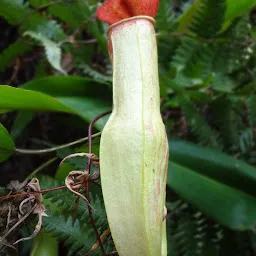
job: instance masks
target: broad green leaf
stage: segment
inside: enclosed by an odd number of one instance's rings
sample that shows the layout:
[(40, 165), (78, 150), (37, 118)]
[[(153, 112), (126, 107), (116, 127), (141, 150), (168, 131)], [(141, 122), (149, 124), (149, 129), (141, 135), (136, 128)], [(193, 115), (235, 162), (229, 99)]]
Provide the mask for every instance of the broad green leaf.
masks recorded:
[(58, 256), (58, 243), (56, 239), (50, 234), (43, 231), (45, 230), (42, 229), (39, 234), (38, 234), (34, 240), (34, 241), (30, 256)]
[(18, 57), (22, 55), (26, 52), (30, 50), (32, 48), (31, 45), (27, 44), (23, 41), (20, 39), (14, 43), (12, 44), (7, 48), (0, 54), (0, 71), (4, 71), (5, 68), (13, 61)]
[(78, 28), (83, 23), (90, 18), (93, 14), (88, 5), (87, 1), (76, 1), (78, 2), (68, 3), (61, 3), (54, 5), (50, 6), (48, 10), (53, 15), (57, 17), (73, 27), (74, 28)]
[[(54, 76), (36, 80), (33, 80), (22, 86), (24, 88), (15, 88), (7, 86), (0, 86), (0, 110), (20, 110), (43, 111), (57, 111), (76, 114), (89, 122), (95, 117), (103, 112), (110, 110), (112, 109), (111, 100), (111, 91), (104, 85), (92, 81), (92, 80), (80, 77), (64, 76)], [(95, 125), (95, 127), (101, 130), (104, 126), (108, 117), (106, 117), (99, 120)]]
[[(55, 76), (31, 81), (21, 87), (31, 90), (39, 91), (52, 96), (56, 98), (60, 102), (72, 109), (76, 114), (80, 116), (87, 121), (91, 121), (95, 117), (100, 114), (106, 111), (111, 110), (112, 106), (111, 103), (112, 97), (111, 90), (104, 84), (96, 83), (92, 80), (86, 78), (71, 76), (63, 77), (65, 76)], [(99, 120), (94, 126), (101, 130), (104, 126), (108, 117), (104, 117)]]
[(170, 141), (170, 160), (176, 163), (192, 169), (200, 173), (205, 176), (211, 177), (213, 179), (217, 180), (222, 183), (233, 187), (234, 188), (256, 196), (255, 188), (256, 186), (256, 168), (249, 165), (242, 161), (221, 152), (188, 142), (174, 139)]
[(58, 101), (52, 97), (42, 93), (34, 91), (17, 88), (2, 85), (0, 88), (0, 109), (15, 110), (22, 110), (45, 111), (59, 111), (63, 112), (72, 113), (72, 110)]
[(249, 11), (251, 9), (255, 6), (256, 6), (256, 0), (235, 0), (237, 1), (231, 0), (226, 0), (227, 2), (227, 11), (225, 16), (225, 20), (228, 21), (230, 21), (237, 17), (242, 15)]
[(14, 151), (14, 144), (11, 137), (8, 132), (0, 122), (0, 162), (2, 162), (8, 158)]
[(30, 90), (39, 91), (50, 95), (54, 97), (63, 96), (67, 97), (68, 96), (85, 96), (87, 95), (91, 97), (98, 97), (105, 100), (111, 100), (112, 98), (111, 94), (111, 90), (104, 84), (99, 83), (89, 78), (76, 76), (48, 76), (40, 79), (32, 80), (22, 85), (21, 84), (21, 88)]
[(44, 46), (45, 50), (46, 56), (49, 62), (55, 69), (64, 74), (66, 74), (66, 72), (62, 69), (61, 64), (61, 50), (57, 43), (54, 42), (45, 36), (41, 35), (43, 34), (32, 32), (34, 31), (28, 31), (24, 33), (25, 37), (26, 35), (31, 37), (34, 39), (38, 40)]
[(17, 24), (23, 20), (31, 11), (29, 8), (27, 3), (23, 3), (25, 2), (22, 0), (1, 0), (0, 3), (0, 16), (4, 18), (8, 21), (8, 23), (13, 25)]
[[(98, 98), (82, 97), (56, 97), (59, 101), (71, 109), (85, 119), (85, 120), (90, 121), (98, 115), (109, 110), (111, 110), (111, 105)], [(97, 124), (94, 126), (103, 128), (108, 118), (109, 117), (104, 117), (97, 121)]]
[(255, 230), (256, 202), (256, 198), (226, 185), (222, 183), (200, 174), (198, 172), (175, 163), (169, 160), (168, 177), (167, 184), (183, 198), (194, 205), (200, 210), (220, 223), (232, 229), (239, 230)]

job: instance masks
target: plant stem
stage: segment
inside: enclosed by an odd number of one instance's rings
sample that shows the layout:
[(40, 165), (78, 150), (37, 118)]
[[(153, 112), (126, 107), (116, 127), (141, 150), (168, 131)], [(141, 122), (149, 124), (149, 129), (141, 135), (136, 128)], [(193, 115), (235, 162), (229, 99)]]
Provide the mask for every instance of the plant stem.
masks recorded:
[(34, 176), (43, 169), (48, 166), (54, 162), (59, 158), (57, 157), (56, 157), (49, 159), (49, 160), (38, 167), (30, 174), (27, 176), (26, 180), (27, 180), (32, 177)]
[[(87, 153), (92, 153), (92, 128), (95, 123), (102, 117), (106, 115), (111, 113), (113, 111), (106, 111), (93, 119), (90, 124), (88, 130), (88, 150), (89, 152)], [(102, 243), (101, 238), (99, 234), (93, 217), (91, 208), (88, 203), (88, 212), (90, 220), (96, 235), (97, 239), (99, 245), (103, 256), (105, 256), (105, 251)], [(85, 187), (86, 196), (89, 203), (90, 203), (89, 183), (89, 182), (87, 179), (87, 183)], [(90, 160), (89, 158), (87, 168), (90, 176), (91, 162), (91, 158)]]
[[(43, 154), (57, 151), (58, 150), (69, 147), (74, 146), (74, 145), (82, 143), (88, 140), (89, 139), (89, 135), (88, 137), (82, 138), (75, 141), (58, 146), (46, 149), (35, 149), (37, 150), (29, 149), (23, 149), (17, 148), (14, 150), (18, 153), (23, 154)], [(97, 137), (101, 135), (101, 132), (99, 132), (90, 136), (93, 138)]]

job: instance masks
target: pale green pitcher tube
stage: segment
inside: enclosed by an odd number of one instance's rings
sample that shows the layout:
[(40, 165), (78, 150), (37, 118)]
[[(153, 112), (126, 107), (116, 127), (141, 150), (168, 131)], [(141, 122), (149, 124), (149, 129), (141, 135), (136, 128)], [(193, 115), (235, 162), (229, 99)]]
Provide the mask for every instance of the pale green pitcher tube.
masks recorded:
[(108, 33), (109, 45), (108, 45), (113, 67), (113, 111), (102, 133), (100, 149), (101, 181), (105, 205), (112, 235), (118, 252), (120, 256), (166, 256), (166, 230), (164, 216), (164, 210), (166, 195), (166, 175), (168, 160), (168, 146), (165, 128), (160, 113), (160, 103), (156, 38), (154, 28), (154, 19), (146, 16), (137, 16), (118, 22), (110, 27)]

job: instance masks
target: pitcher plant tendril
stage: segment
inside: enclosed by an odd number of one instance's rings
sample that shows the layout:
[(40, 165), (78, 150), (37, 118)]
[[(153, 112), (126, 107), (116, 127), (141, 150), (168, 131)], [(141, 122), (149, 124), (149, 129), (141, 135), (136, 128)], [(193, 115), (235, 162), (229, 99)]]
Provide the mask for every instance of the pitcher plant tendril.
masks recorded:
[(119, 256), (167, 256), (166, 233), (166, 223), (165, 219), (166, 213), (165, 203), (166, 197), (166, 177), (168, 161), (168, 146), (166, 133), (160, 112), (160, 99), (158, 75), (156, 35), (154, 29), (155, 17), (158, 7), (158, 0), (108, 0), (100, 6), (97, 12), (97, 17), (101, 20), (110, 24), (108, 31), (108, 48), (113, 70), (113, 111), (102, 133), (100, 145), (100, 167), (101, 183), (106, 210), (111, 232)]

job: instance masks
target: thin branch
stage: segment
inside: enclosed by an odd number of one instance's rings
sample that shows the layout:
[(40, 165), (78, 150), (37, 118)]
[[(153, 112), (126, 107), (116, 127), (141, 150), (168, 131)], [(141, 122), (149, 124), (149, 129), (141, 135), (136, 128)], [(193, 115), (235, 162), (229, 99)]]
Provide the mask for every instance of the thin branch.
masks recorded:
[[(31, 195), (42, 194), (63, 189), (67, 189), (67, 186), (65, 185), (57, 187), (48, 189), (47, 189), (39, 191), (33, 191), (25, 193), (15, 194), (8, 195), (2, 196), (0, 196), (0, 201), (13, 198), (24, 197)], [(88, 182), (90, 182), (100, 187), (102, 186), (96, 182), (91, 180)], [(83, 184), (83, 182), (78, 182), (74, 184), (72, 185), (75, 186)]]
[[(83, 138), (82, 138), (75, 141), (58, 146), (46, 149), (39, 149), (35, 150), (31, 149), (23, 149), (17, 148), (14, 150), (18, 153), (23, 154), (43, 154), (57, 151), (58, 150), (69, 147), (82, 143), (86, 141), (88, 141), (89, 137), (90, 136)], [(101, 132), (99, 132), (97, 133), (92, 135), (91, 138), (94, 138), (101, 135)]]
[[(33, 191), (25, 193), (17, 194), (8, 195), (4, 196), (0, 196), (0, 201), (3, 200), (13, 198), (21, 197), (25, 197), (31, 195), (40, 194), (44, 194), (50, 192), (59, 190), (63, 189), (67, 189), (67, 186), (64, 185), (64, 186), (57, 187), (49, 189), (38, 191)], [(74, 186), (76, 185), (83, 184), (80, 182), (76, 183), (75, 182)]]
[(83, 40), (79, 40), (81, 41), (74, 39), (76, 38), (72, 35), (70, 36), (66, 39), (64, 39), (64, 40), (57, 43), (57, 44), (60, 48), (63, 44), (69, 43), (73, 45), (74, 44), (90, 44), (97, 43), (97, 40), (93, 38), (94, 39)]

